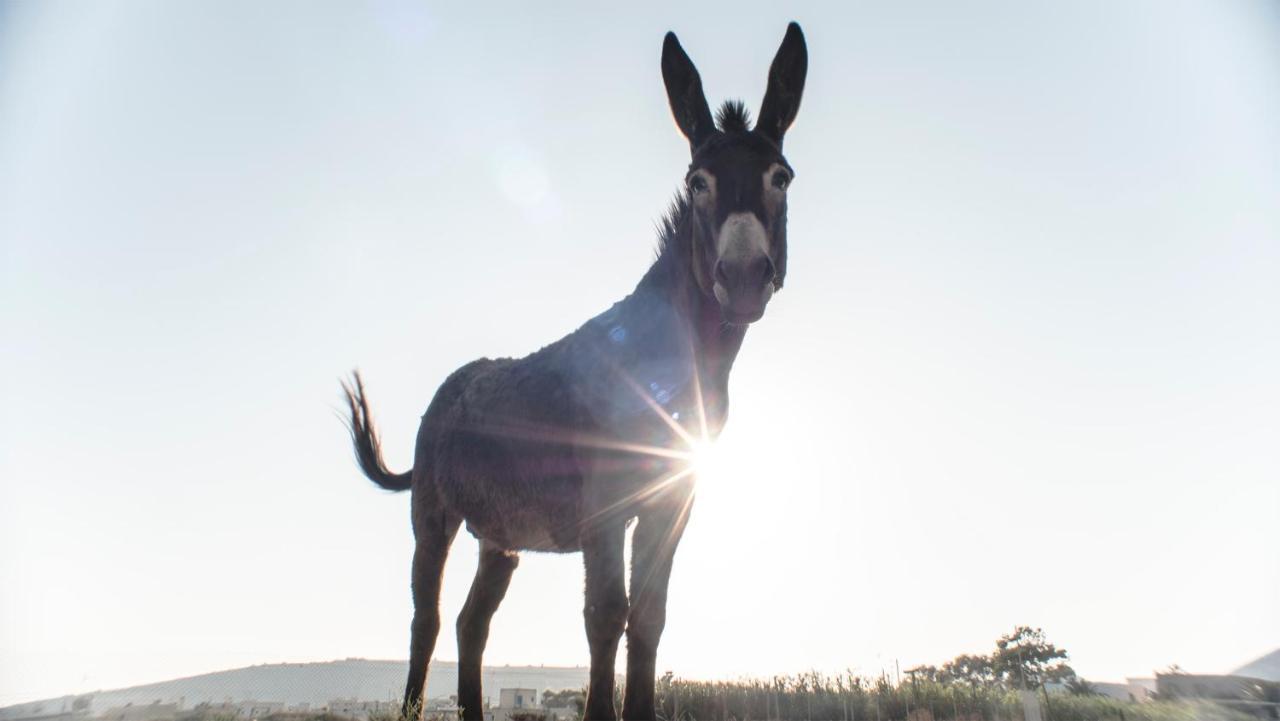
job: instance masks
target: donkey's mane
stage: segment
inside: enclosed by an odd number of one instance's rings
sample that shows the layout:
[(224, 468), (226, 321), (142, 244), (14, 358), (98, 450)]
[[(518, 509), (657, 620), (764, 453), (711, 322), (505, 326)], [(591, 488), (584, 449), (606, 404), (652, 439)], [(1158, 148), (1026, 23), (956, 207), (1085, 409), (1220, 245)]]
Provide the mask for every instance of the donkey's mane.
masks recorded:
[(691, 209), (685, 191), (678, 191), (672, 199), (665, 213), (655, 224), (657, 240), (653, 262), (640, 281), (639, 286), (653, 289), (670, 288), (680, 283), (681, 276), (688, 271), (683, 268), (689, 261), (686, 251), (690, 243), (689, 237)]
[(670, 255), (672, 251), (678, 251), (681, 244), (680, 230), (684, 222), (689, 209), (688, 198), (684, 192), (678, 192), (671, 201), (666, 212), (656, 225), (657, 237), (657, 245), (655, 251), (655, 264)]
[(751, 122), (750, 114), (741, 100), (726, 100), (717, 111), (716, 123), (721, 131), (725, 133), (731, 133), (746, 132), (750, 130)]

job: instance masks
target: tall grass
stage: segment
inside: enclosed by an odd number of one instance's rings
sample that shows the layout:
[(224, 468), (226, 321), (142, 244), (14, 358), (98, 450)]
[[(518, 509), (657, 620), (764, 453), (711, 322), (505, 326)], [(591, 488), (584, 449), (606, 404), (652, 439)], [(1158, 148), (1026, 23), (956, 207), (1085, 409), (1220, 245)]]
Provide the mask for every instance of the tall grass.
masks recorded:
[[(658, 685), (658, 716), (665, 721), (1020, 721), (1025, 717), (1018, 692), (998, 687), (927, 681), (893, 683), (886, 677), (868, 679), (850, 674), (829, 676), (817, 672), (762, 680), (711, 682), (663, 678)], [(1255, 717), (1209, 702), (1160, 702), (1132, 703), (1099, 696), (1048, 695), (1048, 701), (1041, 691), (1039, 697), (1046, 721), (1256, 721)]]
[[(778, 676), (771, 679), (713, 682), (668, 678), (660, 679), (656, 690), (659, 721), (1024, 721), (1024, 710), (1018, 692), (997, 686), (973, 685), (960, 682), (908, 681), (895, 685), (887, 676), (869, 679), (850, 674), (829, 675), (813, 672), (791, 676)], [(1080, 696), (1056, 693), (1047, 696), (1038, 692), (1044, 721), (1258, 721), (1257, 717), (1212, 702), (1183, 700), (1176, 701), (1126, 702), (1102, 696)], [(308, 715), (277, 715), (263, 721), (340, 721), (334, 716), (315, 713)], [(369, 721), (404, 721), (397, 712), (371, 716)], [(623, 689), (618, 687), (614, 704), (620, 709)], [(189, 719), (185, 721), (212, 721), (208, 719)]]

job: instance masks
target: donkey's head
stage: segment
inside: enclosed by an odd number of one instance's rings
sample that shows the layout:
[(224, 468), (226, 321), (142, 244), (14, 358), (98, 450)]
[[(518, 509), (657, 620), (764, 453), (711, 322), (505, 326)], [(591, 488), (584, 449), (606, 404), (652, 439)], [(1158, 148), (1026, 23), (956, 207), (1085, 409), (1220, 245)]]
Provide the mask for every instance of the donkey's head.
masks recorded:
[(744, 325), (759, 319), (774, 292), (782, 287), (786, 270), (786, 193), (795, 173), (782, 154), (783, 136), (797, 114), (807, 70), (807, 50), (800, 26), (791, 22), (771, 66), (758, 121), (753, 129), (742, 103), (726, 102), (714, 121), (703, 91), (699, 73), (673, 33), (666, 34), (662, 56), (662, 70), (670, 104), (678, 126), (690, 143), (692, 159), (686, 178), (687, 199), (692, 212), (691, 247), (692, 274), (702, 292), (718, 301), (725, 322)]

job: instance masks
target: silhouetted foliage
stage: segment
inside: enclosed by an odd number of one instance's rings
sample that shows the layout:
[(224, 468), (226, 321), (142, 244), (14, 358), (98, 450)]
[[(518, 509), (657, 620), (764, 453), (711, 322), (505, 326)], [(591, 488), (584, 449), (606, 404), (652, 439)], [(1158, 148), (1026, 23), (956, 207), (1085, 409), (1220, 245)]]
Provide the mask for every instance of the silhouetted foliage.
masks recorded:
[(559, 691), (545, 690), (542, 695), (542, 706), (549, 708), (576, 708), (580, 714), (585, 710), (585, 689), (564, 689)]
[(1093, 696), (1100, 695), (1099, 692), (1093, 684), (1082, 678), (1076, 677), (1067, 680), (1065, 684), (1067, 691), (1073, 695), (1080, 696)]
[(1040, 689), (1046, 682), (1065, 681), (1075, 676), (1075, 672), (1066, 664), (1067, 652), (1049, 643), (1042, 629), (1018, 625), (1013, 632), (1000, 638), (996, 643), (997, 647), (991, 658), (992, 669), (997, 679), (1010, 687), (1025, 689)]
[(981, 655), (962, 654), (942, 666), (939, 680), (964, 682), (975, 686), (980, 685), (984, 686), (992, 684), (997, 680), (990, 657)]

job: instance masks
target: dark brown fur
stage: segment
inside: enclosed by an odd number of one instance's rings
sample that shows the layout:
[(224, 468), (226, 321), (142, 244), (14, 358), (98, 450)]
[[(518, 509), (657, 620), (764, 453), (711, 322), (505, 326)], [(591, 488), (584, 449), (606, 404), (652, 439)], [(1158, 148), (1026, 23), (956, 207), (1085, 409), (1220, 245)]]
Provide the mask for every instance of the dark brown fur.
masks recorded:
[[(663, 627), (670, 566), (694, 497), (688, 457), (691, 439), (715, 438), (725, 421), (728, 405), (728, 376), (748, 326), (729, 322), (712, 286), (718, 279), (748, 277), (716, 255), (716, 239), (730, 213), (751, 213), (768, 232), (768, 253), (747, 260), (752, 270), (746, 292), (781, 286), (785, 270), (785, 196), (770, 190), (764, 174), (777, 165), (792, 173), (781, 153), (782, 136), (796, 114), (805, 74), (805, 47), (798, 25), (792, 24), (774, 61), (759, 124), (753, 132), (742, 104), (724, 106), (715, 128), (695, 69), (671, 33), (663, 48), (663, 74), (678, 125), (691, 142), (691, 172), (711, 173), (719, 190), (713, 201), (694, 202), (692, 188), (676, 200), (663, 225), (658, 256), (633, 293), (571, 334), (522, 359), (480, 359), (458, 369), (441, 385), (421, 421), (412, 472), (395, 475), (384, 466), (359, 375), (346, 390), (357, 457), (365, 474), (384, 489), (412, 491), (412, 520), (416, 543), (412, 572), (414, 614), (404, 711), (408, 714), (419, 704), (440, 623), (438, 604), (442, 571), (453, 538), (463, 523), (482, 545), (478, 572), (458, 622), (460, 707), (466, 721), (483, 719), (480, 670), (490, 620), (506, 592), (520, 551), (583, 552), (586, 574), (585, 624), (592, 658), (586, 718), (614, 720), (614, 664), (621, 635), (627, 633), (628, 670), (623, 718), (654, 720), (654, 659)], [(630, 598), (624, 582), (624, 530), (633, 519), (637, 523), (633, 539)]]

